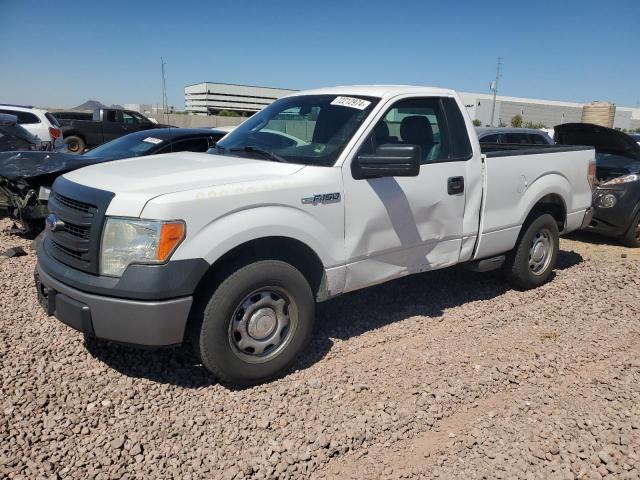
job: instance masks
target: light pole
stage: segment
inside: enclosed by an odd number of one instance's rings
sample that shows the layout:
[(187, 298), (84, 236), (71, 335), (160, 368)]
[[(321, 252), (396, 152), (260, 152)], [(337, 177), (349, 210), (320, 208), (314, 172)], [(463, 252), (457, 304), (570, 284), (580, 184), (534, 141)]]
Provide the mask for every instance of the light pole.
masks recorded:
[(494, 81), (490, 85), (490, 89), (493, 93), (493, 100), (491, 118), (491, 127), (495, 126), (494, 123), (495, 114), (496, 100), (498, 89), (498, 85), (501, 74), (502, 64), (501, 57), (498, 57), (498, 60), (496, 70), (496, 77)]

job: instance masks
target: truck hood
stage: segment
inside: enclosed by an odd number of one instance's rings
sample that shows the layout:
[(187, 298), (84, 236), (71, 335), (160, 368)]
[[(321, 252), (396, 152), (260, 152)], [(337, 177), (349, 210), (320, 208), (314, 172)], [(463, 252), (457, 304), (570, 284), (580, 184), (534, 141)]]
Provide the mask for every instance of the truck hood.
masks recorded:
[(158, 196), (171, 193), (235, 183), (269, 179), (291, 175), (305, 166), (297, 164), (288, 164), (242, 157), (190, 152), (182, 152), (134, 158), (94, 165), (65, 174), (65, 178), (73, 182), (98, 189), (112, 192), (116, 195), (109, 208), (108, 214), (138, 216), (147, 201)]
[(619, 155), (636, 160), (640, 160), (640, 146), (633, 138), (618, 130), (587, 123), (569, 123), (560, 125), (554, 127), (554, 138), (556, 143), (568, 145), (580, 145), (591, 146), (595, 148), (597, 152)]

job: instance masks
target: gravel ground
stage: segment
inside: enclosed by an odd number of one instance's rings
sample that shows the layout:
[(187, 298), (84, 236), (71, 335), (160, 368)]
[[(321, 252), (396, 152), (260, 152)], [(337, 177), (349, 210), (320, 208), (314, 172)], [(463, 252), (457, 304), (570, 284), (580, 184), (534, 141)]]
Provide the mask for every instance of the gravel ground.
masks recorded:
[(5, 478), (395, 478), (639, 478), (640, 466), (640, 254), (587, 235), (564, 239), (554, 281), (532, 292), (513, 292), (494, 274), (474, 274), (456, 269), (415, 276), (344, 296), (319, 306), (316, 337), (296, 368), (282, 379), (249, 389), (233, 389), (220, 385), (180, 350), (140, 351), (85, 338), (39, 311), (31, 280), (36, 258), (28, 242), (5, 233), (9, 224), (0, 220), (0, 251), (19, 244), (28, 249), (28, 256), (0, 261), (0, 387), (0, 477)]

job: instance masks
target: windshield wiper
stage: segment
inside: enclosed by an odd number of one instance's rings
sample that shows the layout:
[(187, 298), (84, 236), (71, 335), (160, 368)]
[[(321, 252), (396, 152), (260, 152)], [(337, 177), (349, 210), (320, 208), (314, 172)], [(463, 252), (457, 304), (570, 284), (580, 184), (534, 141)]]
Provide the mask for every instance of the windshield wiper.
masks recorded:
[(255, 146), (244, 146), (246, 147), (230, 148), (228, 152), (236, 152), (241, 151), (246, 152), (257, 153), (274, 161), (285, 163), (290, 163), (286, 159), (274, 153)]

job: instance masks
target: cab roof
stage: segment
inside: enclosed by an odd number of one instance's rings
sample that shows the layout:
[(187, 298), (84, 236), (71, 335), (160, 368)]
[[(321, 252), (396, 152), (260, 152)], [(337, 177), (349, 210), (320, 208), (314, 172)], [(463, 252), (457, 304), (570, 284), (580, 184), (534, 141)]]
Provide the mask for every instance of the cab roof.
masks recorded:
[(305, 95), (344, 95), (365, 96), (383, 98), (388, 98), (403, 94), (412, 94), (428, 96), (444, 95), (449, 96), (455, 95), (455, 90), (423, 86), (401, 85), (353, 85), (351, 86), (340, 86), (307, 90), (294, 93), (290, 96)]

